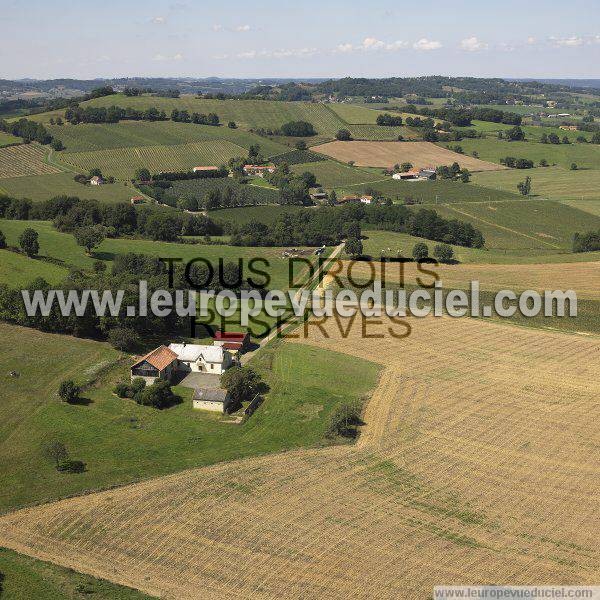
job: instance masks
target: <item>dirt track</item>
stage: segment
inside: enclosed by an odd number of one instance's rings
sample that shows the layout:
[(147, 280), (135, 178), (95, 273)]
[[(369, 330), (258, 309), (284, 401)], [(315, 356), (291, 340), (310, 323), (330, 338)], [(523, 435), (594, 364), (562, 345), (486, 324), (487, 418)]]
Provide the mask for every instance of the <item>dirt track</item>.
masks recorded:
[[(592, 583), (598, 580), (600, 561), (597, 533), (600, 528), (600, 433), (598, 429), (600, 385), (599, 340), (473, 321), (434, 318), (415, 321), (409, 338), (361, 339), (359, 326), (344, 340), (331, 321), (328, 340), (316, 335), (305, 342), (386, 364), (381, 381), (366, 410), (364, 431), (357, 446), (299, 451), (218, 465), (15, 513), (0, 519), (0, 545), (156, 594), (177, 598), (375, 598), (427, 599), (435, 583)], [(369, 326), (368, 334), (385, 332), (390, 323)]]

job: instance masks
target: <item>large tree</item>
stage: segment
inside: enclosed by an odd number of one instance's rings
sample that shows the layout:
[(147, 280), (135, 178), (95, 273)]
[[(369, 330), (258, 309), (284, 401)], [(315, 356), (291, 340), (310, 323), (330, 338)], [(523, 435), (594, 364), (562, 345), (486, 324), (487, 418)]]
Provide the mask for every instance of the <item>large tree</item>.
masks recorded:
[(32, 257), (36, 256), (39, 252), (38, 232), (31, 228), (26, 228), (22, 233), (19, 238), (19, 244), (20, 248), (24, 251), (27, 256)]
[(104, 241), (105, 237), (105, 228), (101, 225), (95, 225), (93, 226), (82, 227), (75, 229), (73, 235), (78, 245), (84, 247), (88, 255)]

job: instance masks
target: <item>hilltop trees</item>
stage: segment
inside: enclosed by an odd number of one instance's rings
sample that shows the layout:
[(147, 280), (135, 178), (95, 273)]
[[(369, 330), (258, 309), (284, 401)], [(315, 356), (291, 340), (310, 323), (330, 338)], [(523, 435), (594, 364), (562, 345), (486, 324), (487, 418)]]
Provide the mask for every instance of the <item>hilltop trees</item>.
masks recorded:
[(378, 115), (376, 120), (376, 124), (380, 126), (400, 126), (403, 124), (403, 120), (401, 116), (393, 116), (387, 113), (385, 114)]
[(299, 137), (307, 137), (317, 135), (313, 125), (311, 123), (304, 121), (290, 121), (290, 122), (283, 124), (280, 129), (281, 134), (286, 136)]

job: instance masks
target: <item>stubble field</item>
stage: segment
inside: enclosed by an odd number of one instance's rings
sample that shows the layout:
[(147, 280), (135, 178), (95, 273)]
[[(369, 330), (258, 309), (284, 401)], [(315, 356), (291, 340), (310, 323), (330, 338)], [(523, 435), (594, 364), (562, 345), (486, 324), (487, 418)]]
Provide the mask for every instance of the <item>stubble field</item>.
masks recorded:
[(357, 445), (292, 452), (213, 466), (14, 513), (0, 519), (0, 545), (158, 595), (181, 598), (399, 598), (410, 600), (430, 598), (434, 584), (510, 583), (515, 584), (594, 584), (600, 564), (596, 535), (600, 522), (597, 500), (600, 488), (600, 434), (595, 424), (599, 416), (600, 371), (597, 339), (522, 329), (470, 320), (443, 319), (411, 320), (412, 334), (401, 340), (388, 335), (388, 326), (403, 334), (404, 328), (389, 322), (368, 324), (368, 335), (386, 334), (380, 339), (363, 339), (358, 320), (345, 338), (332, 320), (325, 327), (328, 339), (311, 327), (312, 335), (305, 343), (382, 363), (386, 368), (364, 414), (365, 427)]
[(354, 141), (347, 142), (335, 141), (314, 147), (313, 150), (322, 153), (342, 162), (354, 161), (357, 166), (390, 167), (408, 161), (418, 168), (433, 166), (449, 165), (456, 161), (464, 168), (474, 171), (500, 170), (504, 167), (468, 156), (458, 154), (429, 142), (376, 142)]

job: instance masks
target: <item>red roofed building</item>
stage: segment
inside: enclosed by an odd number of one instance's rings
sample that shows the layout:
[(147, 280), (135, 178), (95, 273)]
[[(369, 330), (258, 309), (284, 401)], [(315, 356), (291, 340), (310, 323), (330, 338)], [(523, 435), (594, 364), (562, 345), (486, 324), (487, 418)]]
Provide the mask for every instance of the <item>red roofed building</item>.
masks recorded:
[(223, 347), (231, 352), (237, 352), (241, 353), (246, 350), (250, 340), (248, 333), (224, 332), (219, 330), (215, 332), (214, 340), (214, 344)]
[(178, 355), (173, 351), (163, 345), (161, 345), (137, 361), (131, 368), (131, 378), (141, 378), (145, 380), (146, 385), (151, 384), (160, 379), (169, 381), (177, 368), (178, 360)]

